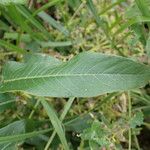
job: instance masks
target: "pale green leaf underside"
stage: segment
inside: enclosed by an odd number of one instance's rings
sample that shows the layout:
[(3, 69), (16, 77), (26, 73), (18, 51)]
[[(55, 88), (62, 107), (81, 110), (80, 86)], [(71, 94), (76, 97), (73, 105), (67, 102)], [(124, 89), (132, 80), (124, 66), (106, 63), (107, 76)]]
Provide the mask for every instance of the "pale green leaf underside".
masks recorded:
[(7, 5), (11, 3), (18, 4), (23, 4), (27, 3), (27, 0), (0, 0), (0, 4)]
[(6, 65), (3, 71), (3, 82), (0, 88), (0, 92), (23, 91), (35, 95), (41, 96), (62, 97), (89, 97), (96, 96), (101, 94), (108, 93), (116, 91), (123, 91), (138, 88), (142, 86), (149, 81), (150, 77), (150, 67), (143, 64), (137, 63), (129, 59), (121, 57), (102, 54), (98, 53), (86, 52), (87, 53), (82, 53), (75, 57), (69, 61), (64, 63), (58, 62), (60, 63), (53, 63), (56, 61), (49, 62), (48, 59), (33, 59), (33, 61), (29, 61), (23, 64), (19, 63), (13, 63), (11, 62)]

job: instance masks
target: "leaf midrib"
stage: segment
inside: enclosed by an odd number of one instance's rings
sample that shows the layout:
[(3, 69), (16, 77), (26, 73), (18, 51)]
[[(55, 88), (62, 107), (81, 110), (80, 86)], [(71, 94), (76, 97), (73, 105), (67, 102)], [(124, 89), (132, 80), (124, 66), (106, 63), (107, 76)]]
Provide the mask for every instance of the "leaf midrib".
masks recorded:
[(135, 76), (144, 75), (144, 74), (131, 73), (127, 74), (128, 73), (122, 74), (117, 73), (115, 74), (116, 73), (108, 74), (102, 74), (104, 73), (98, 74), (99, 73), (95, 74), (54, 74), (50, 75), (36, 76), (24, 77), (15, 79), (14, 77), (14, 79), (10, 79), (6, 80), (4, 78), (3, 83), (13, 82), (21, 80), (36, 79), (42, 78), (57, 77), (68, 77), (83, 76), (97, 76), (108, 75), (106, 76), (111, 75), (120, 75), (118, 76), (122, 75), (127, 76), (132, 76), (130, 75), (134, 76), (135, 74)]

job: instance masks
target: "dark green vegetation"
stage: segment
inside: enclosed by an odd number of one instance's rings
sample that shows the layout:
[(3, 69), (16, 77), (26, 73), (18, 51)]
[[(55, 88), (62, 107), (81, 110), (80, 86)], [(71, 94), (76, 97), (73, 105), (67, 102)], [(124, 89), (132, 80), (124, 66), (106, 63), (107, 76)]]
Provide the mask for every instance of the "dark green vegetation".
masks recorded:
[(1, 70), (0, 93), (0, 150), (46, 150), (50, 149), (55, 150), (126, 150), (149, 150), (150, 146), (149, 142), (150, 118), (150, 84), (149, 86), (150, 74), (150, 4), (150, 0), (45, 0), (32, 0), (28, 1), (20, 0), (0, 0), (0, 64)]

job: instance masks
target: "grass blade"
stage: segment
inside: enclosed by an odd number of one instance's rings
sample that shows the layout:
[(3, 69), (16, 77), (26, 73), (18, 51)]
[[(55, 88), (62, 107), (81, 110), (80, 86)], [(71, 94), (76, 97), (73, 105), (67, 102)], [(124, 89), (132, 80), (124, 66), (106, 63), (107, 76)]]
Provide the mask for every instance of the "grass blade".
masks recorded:
[(42, 26), (40, 22), (33, 17), (32, 18), (32, 14), (30, 14), (30, 13), (24, 6), (18, 5), (20, 6), (16, 6), (16, 7), (18, 11), (18, 13), (19, 11), (21, 15), (22, 14), (25, 18), (26, 19), (33, 25), (35, 26), (33, 27), (35, 27), (44, 33), (43, 37), (45, 34), (45, 37), (49, 37), (49, 33), (46, 31), (44, 26)]
[(67, 41), (55, 42), (50, 41), (46, 42), (39, 42), (40, 45), (45, 48), (50, 47), (62, 47), (71, 46), (72, 44), (72, 42), (71, 41)]
[(55, 112), (52, 107), (48, 104), (44, 98), (43, 99), (42, 97), (41, 102), (49, 117), (52, 124), (56, 131), (56, 132), (58, 135), (60, 139), (65, 150), (69, 150), (69, 145), (68, 147), (67, 141), (65, 137), (65, 134), (62, 127), (61, 122), (58, 118)]
[[(75, 98), (73, 97), (74, 98), (69, 98), (69, 99), (64, 108), (64, 110), (61, 115), (60, 117), (60, 121), (63, 121), (72, 104)], [(44, 150), (48, 150), (48, 149), (56, 134), (56, 131), (53, 131), (53, 132)]]
[(26, 2), (26, 0), (0, 0), (0, 4), (4, 5), (8, 5), (13, 3), (16, 4), (25, 4)]
[(146, 51), (149, 58), (150, 58), (150, 34), (149, 37), (148, 37), (146, 45), (145, 50)]
[(26, 51), (14, 45), (3, 40), (0, 40), (0, 46), (2, 46), (6, 48), (7, 49), (14, 51), (18, 53), (25, 53)]
[(96, 9), (92, 0), (87, 0), (87, 5), (90, 10), (92, 13), (98, 26), (101, 27), (101, 28), (104, 32), (109, 41), (111, 41), (111, 39), (108, 32), (109, 32), (107, 29), (106, 24), (104, 24), (104, 23), (101, 18), (100, 18)]
[(32, 15), (32, 16), (36, 16), (38, 13), (47, 9), (50, 7), (54, 6), (55, 5), (59, 2), (61, 1), (59, 0), (55, 0), (48, 2), (44, 5), (39, 8), (40, 9), (35, 10), (35, 11)]
[(43, 12), (38, 13), (38, 16), (41, 18), (50, 25), (58, 30), (62, 33), (67, 36), (69, 36), (69, 31), (59, 23), (46, 13), (42, 11)]
[(0, 137), (0, 144), (8, 143), (11, 142), (15, 142), (27, 139), (28, 138), (34, 137), (39, 135), (42, 134), (46, 133), (52, 130), (53, 129), (46, 129), (44, 130), (31, 132), (27, 133), (14, 135), (8, 136)]

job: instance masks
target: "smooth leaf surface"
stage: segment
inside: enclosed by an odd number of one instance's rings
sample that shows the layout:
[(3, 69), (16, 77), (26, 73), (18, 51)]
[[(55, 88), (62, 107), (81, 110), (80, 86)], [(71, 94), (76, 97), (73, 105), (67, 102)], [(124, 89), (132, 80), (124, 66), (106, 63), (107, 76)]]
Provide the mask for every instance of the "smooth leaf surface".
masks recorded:
[(149, 81), (150, 77), (150, 67), (143, 64), (138, 63), (131, 60), (123, 57), (107, 55), (98, 53), (86, 52), (80, 54), (67, 62), (61, 63), (56, 63), (52, 60), (48, 59), (34, 59), (25, 63), (15, 63), (10, 62), (4, 67), (3, 72), (3, 82), (0, 88), (0, 92), (23, 91), (35, 95), (41, 96), (62, 97), (91, 97), (110, 92), (128, 90), (138, 88), (142, 86)]
[(0, 0), (0, 4), (7, 5), (12, 3), (17, 4), (25, 4), (26, 2), (26, 0)]

